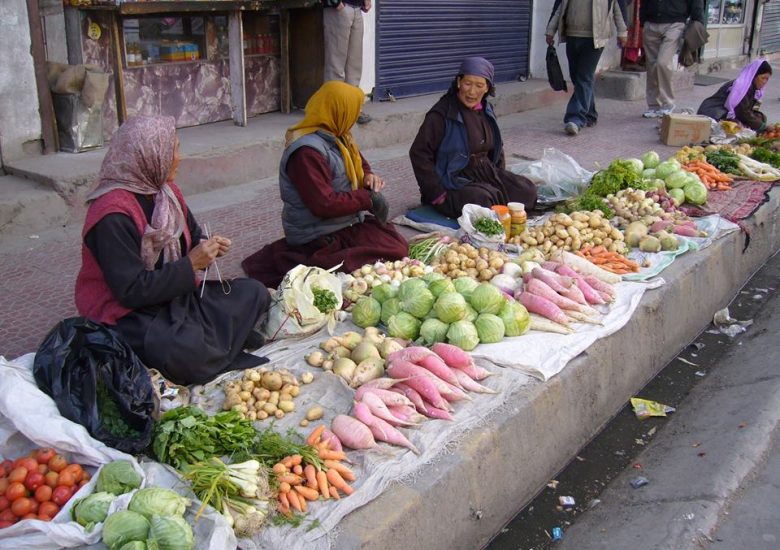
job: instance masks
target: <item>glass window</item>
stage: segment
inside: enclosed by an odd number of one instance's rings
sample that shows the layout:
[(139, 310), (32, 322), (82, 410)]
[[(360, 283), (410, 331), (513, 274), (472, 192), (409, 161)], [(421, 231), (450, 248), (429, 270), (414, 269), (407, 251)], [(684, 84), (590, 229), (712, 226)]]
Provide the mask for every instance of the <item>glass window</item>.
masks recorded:
[(206, 57), (206, 18), (201, 16), (175, 15), (174, 16), (127, 18), (123, 20), (123, 30), (126, 64), (129, 67), (141, 66), (146, 64), (180, 62), (198, 60)]
[(743, 23), (744, 17), (744, 0), (724, 0), (724, 6), (722, 16), (722, 24), (739, 24)]
[(723, 0), (709, 0), (708, 6), (707, 21), (708, 25), (714, 25), (719, 24), (720, 20), (720, 16)]

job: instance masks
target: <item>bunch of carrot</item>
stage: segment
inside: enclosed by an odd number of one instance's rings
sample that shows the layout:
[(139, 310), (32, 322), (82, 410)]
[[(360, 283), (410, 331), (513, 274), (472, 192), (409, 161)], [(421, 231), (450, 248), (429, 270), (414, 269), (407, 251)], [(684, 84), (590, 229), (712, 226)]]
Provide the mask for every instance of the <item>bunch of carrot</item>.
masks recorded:
[(639, 271), (640, 267), (638, 263), (629, 259), (618, 253), (610, 251), (604, 246), (599, 245), (597, 246), (585, 246), (575, 253), (603, 269), (619, 275), (626, 274)]
[(347, 458), (345, 452), (330, 449), (330, 439), (321, 439), (326, 425), (320, 425), (307, 437), (306, 444), (315, 447), (322, 464), (315, 465), (306, 462), (300, 454), (288, 456), (273, 466), (272, 470), (278, 483), (277, 511), (287, 516), (291, 516), (293, 510), (304, 513), (308, 510), (308, 502), (323, 499), (341, 499), (339, 492), (349, 496), (354, 490), (347, 482), (357, 479), (351, 469), (342, 463)]
[(695, 173), (706, 187), (710, 190), (730, 190), (733, 179), (705, 160), (694, 160), (683, 165), (684, 169), (689, 172)]

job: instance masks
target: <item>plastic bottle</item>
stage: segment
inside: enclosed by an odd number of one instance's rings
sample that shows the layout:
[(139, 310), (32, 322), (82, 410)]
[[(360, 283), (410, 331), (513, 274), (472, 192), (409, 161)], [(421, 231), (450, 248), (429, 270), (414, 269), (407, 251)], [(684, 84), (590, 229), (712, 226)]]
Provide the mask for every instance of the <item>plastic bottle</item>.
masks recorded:
[(508, 207), (503, 205), (493, 205), (491, 208), (498, 216), (499, 221), (501, 222), (504, 228), (506, 239), (510, 238), (511, 224), (511, 216)]
[(525, 231), (527, 222), (527, 215), (525, 211), (525, 207), (523, 203), (511, 202), (507, 204), (511, 219), (510, 235), (513, 237), (520, 235)]

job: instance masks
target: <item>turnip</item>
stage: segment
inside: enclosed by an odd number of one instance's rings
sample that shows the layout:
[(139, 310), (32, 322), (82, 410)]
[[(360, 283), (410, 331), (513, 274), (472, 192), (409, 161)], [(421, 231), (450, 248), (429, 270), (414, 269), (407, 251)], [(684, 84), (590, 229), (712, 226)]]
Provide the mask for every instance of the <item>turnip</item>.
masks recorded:
[(432, 406), (428, 406), (426, 410), (423, 414), (430, 418), (452, 421), (454, 420), (453, 416), (449, 411), (440, 409)]
[(337, 415), (333, 420), (331, 424), (331, 429), (334, 435), (347, 447), (357, 450), (376, 448), (378, 446), (371, 431), (366, 424), (352, 417), (345, 415)]

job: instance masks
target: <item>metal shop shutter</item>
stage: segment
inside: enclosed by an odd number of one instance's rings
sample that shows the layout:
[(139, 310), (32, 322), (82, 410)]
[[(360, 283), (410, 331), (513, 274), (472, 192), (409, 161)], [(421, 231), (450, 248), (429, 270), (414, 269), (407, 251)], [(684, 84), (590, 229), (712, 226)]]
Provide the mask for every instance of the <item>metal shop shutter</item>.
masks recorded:
[(780, 0), (772, 0), (764, 5), (761, 25), (760, 42), (760, 50), (764, 53), (780, 52)]
[(464, 57), (481, 56), (490, 60), (496, 68), (496, 82), (509, 82), (528, 75), (532, 0), (377, 0), (377, 72), (374, 99), (386, 99), (389, 93), (396, 97), (426, 94), (446, 90)]

